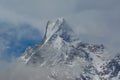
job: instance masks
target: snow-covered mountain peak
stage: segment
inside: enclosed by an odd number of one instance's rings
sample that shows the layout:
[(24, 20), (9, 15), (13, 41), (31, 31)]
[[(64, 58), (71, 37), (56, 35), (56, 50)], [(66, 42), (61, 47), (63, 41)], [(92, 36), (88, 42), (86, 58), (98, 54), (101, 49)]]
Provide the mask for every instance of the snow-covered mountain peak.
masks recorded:
[(48, 21), (48, 22), (46, 26), (45, 39), (46, 40), (47, 40), (60, 28), (60, 24), (61, 26), (64, 22), (64, 18), (59, 18), (53, 21)]
[(53, 36), (56, 37), (54, 36), (59, 36), (65, 40), (65, 41), (69, 41), (72, 40), (73, 36), (75, 35), (72, 29), (71, 28), (67, 23), (64, 18), (59, 18), (57, 19), (52, 21), (48, 21), (46, 28), (45, 36), (44, 37), (44, 41), (45, 43), (50, 40)]
[(53, 21), (48, 21), (46, 28), (46, 30), (43, 43), (41, 45), (39, 44), (37, 45), (33, 48), (27, 48), (23, 56), (21, 58), (20, 56), (20, 61), (24, 62), (24, 63), (29, 65), (29, 64), (33, 65), (38, 66), (41, 68), (44, 67), (48, 67), (46, 68), (50, 69), (50, 73), (45, 76), (50, 78), (46, 80), (120, 80), (120, 56), (119, 54), (115, 57), (112, 59), (107, 59), (107, 57), (106, 57), (108, 52), (106, 51), (106, 47), (104, 47), (104, 45), (93, 44), (81, 42), (81, 41), (78, 36), (76, 36), (72, 29), (70, 27), (67, 23), (64, 18), (59, 18)]
[(60, 25), (64, 23), (65, 22), (64, 18), (59, 18), (55, 20), (48, 21), (46, 28), (47, 34), (46, 35), (47, 36), (51, 35), (49, 34), (48, 33), (49, 33), (57, 31), (60, 27)]

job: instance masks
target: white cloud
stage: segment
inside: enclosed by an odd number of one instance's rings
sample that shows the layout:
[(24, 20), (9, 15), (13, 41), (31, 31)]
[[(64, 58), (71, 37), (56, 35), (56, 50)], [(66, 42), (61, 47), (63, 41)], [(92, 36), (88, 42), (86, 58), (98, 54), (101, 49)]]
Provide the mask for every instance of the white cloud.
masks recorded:
[(64, 0), (33, 0), (0, 0), (0, 19), (6, 21), (8, 21), (12, 23), (26, 22), (33, 25), (39, 29), (44, 32), (45, 28), (45, 23), (46, 25), (47, 20), (57, 18), (55, 17), (60, 17), (62, 16), (66, 18), (69, 24), (74, 26), (73, 29), (80, 35), (80, 39), (81, 37), (87, 40), (89, 40), (97, 42), (105, 43), (109, 46), (116, 49), (120, 47), (119, 44), (120, 46), (119, 40), (120, 40), (119, 36), (120, 24), (119, 25), (120, 17), (120, 9), (119, 11), (120, 5), (120, 0), (68, 0), (70, 1)]
[(39, 68), (35, 67), (37, 68), (29, 66), (28, 66), (21, 63), (17, 64), (19, 63), (14, 61), (10, 63), (8, 63), (3, 61), (1, 62), (0, 63), (0, 79), (3, 80), (40, 80), (38, 79), (45, 80), (49, 80), (47, 76), (48, 76), (50, 70), (48, 70), (48, 69), (44, 67), (43, 68)]
[[(29, 17), (19, 14), (15, 13), (15, 12), (8, 9), (6, 9), (0, 6), (0, 22), (4, 22), (16, 25), (17, 26), (21, 24), (22, 23), (26, 23), (31, 25), (32, 26), (36, 27), (37, 28), (41, 31), (39, 27), (43, 25), (43, 21), (37, 19), (33, 19)], [(42, 26), (41, 28), (43, 28)]]
[(81, 38), (81, 33), (85, 39), (89, 39), (93, 41), (98, 41), (102, 43), (106, 43), (110, 45), (111, 47), (113, 46), (119, 48), (120, 46), (119, 39), (120, 41), (119, 34), (119, 29), (120, 23), (119, 25), (120, 17), (120, 9), (119, 11), (120, 5), (120, 0), (99, 0), (101, 1), (95, 0), (68, 0), (70, 1), (64, 0), (33, 0), (0, 0), (0, 18), (1, 22), (2, 20), (10, 22), (15, 24), (19, 24), (21, 22), (26, 22), (32, 25), (37, 28), (43, 32), (45, 31), (45, 27), (47, 20), (52, 19), (63, 16), (63, 18), (64, 16), (67, 20), (69, 24), (74, 26), (73, 29), (77, 31)]
[[(37, 28), (41, 31), (44, 32), (45, 28), (45, 23), (46, 25), (47, 20), (52, 19), (63, 16), (64, 17), (65, 17), (68, 22), (72, 27), (79, 36), (80, 34), (80, 39), (87, 41), (106, 44), (109, 48), (115, 51), (116, 51), (119, 49), (120, 45), (120, 36), (119, 38), (120, 30), (120, 9), (120, 0), (0, 0), (0, 22), (5, 22), (13, 24), (18, 25), (21, 23), (27, 23)], [(40, 76), (40, 71), (44, 71), (44, 69), (39, 71), (38, 69), (35, 69), (24, 66), (20, 64), (20, 65), (16, 67), (16, 63), (7, 63), (2, 61), (1, 63), (0, 61), (0, 80), (31, 80), (28, 78), (34, 78), (34, 80), (40, 80), (35, 78), (37, 74), (38, 79)], [(0, 43), (0, 45), (3, 45), (5, 46), (9, 43), (3, 44), (5, 40), (0, 39), (2, 43)], [(1, 47), (0, 50), (1, 51), (5, 49), (5, 47)], [(21, 35), (22, 35), (22, 33), (18, 34)], [(46, 72), (44, 75), (47, 74)]]
[(38, 32), (40, 31), (30, 25), (26, 23), (21, 24), (19, 25), (15, 25), (10, 23), (4, 22), (0, 22), (0, 61), (1, 59), (5, 60), (9, 60), (7, 61), (11, 60), (12, 55), (16, 56), (20, 56), (28, 46), (32, 46), (31, 47), (35, 45), (35, 44), (40, 42), (42, 38), (41, 34), (42, 36), (41, 32)]

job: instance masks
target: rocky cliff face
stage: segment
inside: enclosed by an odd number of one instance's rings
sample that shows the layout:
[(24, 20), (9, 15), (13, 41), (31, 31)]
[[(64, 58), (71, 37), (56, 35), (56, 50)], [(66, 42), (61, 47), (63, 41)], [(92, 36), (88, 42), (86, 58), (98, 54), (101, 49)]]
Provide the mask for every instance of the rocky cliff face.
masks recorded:
[(47, 80), (120, 80), (119, 75), (120, 75), (119, 70), (120, 72), (120, 60), (119, 56), (116, 56), (114, 59), (110, 60), (106, 59), (105, 54), (106, 56), (107, 52), (104, 46), (104, 45), (101, 44), (101, 45), (85, 43), (80, 40), (66, 22), (63, 18), (60, 18), (54, 21), (48, 21), (46, 28), (45, 36), (44, 37), (43, 42), (41, 45), (37, 44), (34, 48), (27, 48), (23, 56), (20, 57), (20, 61), (24, 62), (25, 64), (39, 66), (40, 68), (43, 67), (48, 67), (51, 73), (48, 75), (45, 76), (50, 78)]

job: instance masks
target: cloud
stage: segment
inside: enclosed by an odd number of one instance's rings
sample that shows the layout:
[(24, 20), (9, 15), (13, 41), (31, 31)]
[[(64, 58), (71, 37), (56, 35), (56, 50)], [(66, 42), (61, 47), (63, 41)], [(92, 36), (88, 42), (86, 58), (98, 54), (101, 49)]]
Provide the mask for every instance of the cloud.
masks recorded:
[[(51, 79), (55, 80), (53, 79), (56, 78), (59, 80), (65, 80), (69, 78), (72, 80), (73, 79), (80, 76), (78, 75), (83, 72), (79, 71), (75, 71), (79, 69), (79, 70), (81, 69), (82, 71), (81, 67), (77, 67), (81, 65), (79, 64), (75, 66), (74, 65), (72, 70), (70, 69), (72, 68), (65, 65), (61, 65), (59, 64), (55, 66), (53, 66), (51, 67), (50, 65), (46, 66), (33, 66), (35, 67), (28, 65), (26, 65), (22, 63), (17, 62), (14, 60), (13, 62), (9, 63), (4, 62), (0, 62), (0, 79), (3, 80), (53, 80)], [(3, 67), (4, 66), (6, 67)]]
[(36, 43), (40, 43), (41, 39), (42, 41), (42, 35), (41, 37), (42, 33), (40, 31), (30, 25), (26, 23), (18, 25), (16, 25), (9, 23), (4, 22), (0, 22), (0, 53), (1, 57), (0, 55), (0, 60), (2, 59), (7, 60), (11, 60), (11, 58), (14, 54), (14, 57), (17, 57), (21, 55), (25, 50), (28, 46), (29, 46), (33, 47)]
[[(43, 34), (44, 34), (46, 23), (48, 20), (63, 16), (66, 20), (71, 26), (74, 30), (80, 37), (81, 40), (84, 41), (92, 43), (96, 43), (100, 44), (102, 43), (106, 45), (110, 50), (114, 50), (115, 52), (119, 52), (120, 42), (119, 34), (120, 34), (119, 29), (120, 31), (120, 22), (119, 24), (120, 18), (120, 9), (119, 11), (120, 5), (119, 6), (120, 2), (119, 0), (102, 0), (98, 1), (94, 0), (71, 0), (67, 1), (63, 0), (58, 1), (54, 0), (12, 0), (0, 0), (0, 22), (4, 22), (13, 24), (17, 26), (23, 23), (26, 23), (38, 29)], [(1, 39), (1, 43), (0, 44), (3, 45), (8, 45), (9, 43), (3, 39)], [(6, 47), (2, 47), (0, 50), (2, 51), (2, 50), (6, 49)], [(19, 36), (24, 34), (21, 33), (17, 33), (19, 34)]]
[[(79, 5), (81, 6), (84, 8), (80, 9), (82, 8), (79, 9), (77, 14), (76, 15), (72, 15), (68, 16), (68, 19), (67, 19), (70, 23), (70, 24), (74, 26), (73, 28), (77, 33), (83, 41), (89, 41), (93, 43), (102, 43), (106, 45), (106, 46), (112, 50), (120, 52), (118, 50), (120, 46), (118, 45), (120, 45), (119, 40), (120, 40), (119, 36), (119, 32), (118, 30), (120, 29), (119, 25), (120, 26), (119, 22), (120, 18), (120, 12), (118, 8), (120, 8), (119, 3), (120, 5), (120, 1), (117, 0), (113, 1), (112, 0), (108, 1), (107, 0), (103, 1), (92, 1), (94, 0), (86, 2), (85, 6), (83, 7), (83, 5)], [(84, 0), (83, 2), (85, 2)]]
[[(2, 24), (0, 24), (0, 33), (4, 33), (6, 34), (2, 35), (2, 38), (0, 34), (0, 50), (2, 53), (7, 49), (7, 51), (12, 41), (15, 41), (14, 46), (11, 47), (13, 51), (17, 44), (18, 45), (25, 47), (26, 43), (26, 41), (29, 42), (29, 40), (37, 41), (39, 40), (36, 34), (38, 34), (34, 32), (39, 32), (40, 30), (42, 34), (43, 34), (45, 30), (46, 23), (48, 20), (63, 16), (73, 29), (80, 37), (81, 40), (92, 43), (96, 43), (100, 44), (102, 43), (106, 45), (110, 50), (117, 52), (119, 52), (120, 44), (120, 36), (119, 38), (120, 30), (120, 22), (119, 24), (120, 18), (120, 0), (68, 0), (41, 0), (0, 0), (0, 22), (10, 23), (11, 24), (6, 27), (1, 27)], [(10, 67), (14, 67), (13, 64), (4, 62), (2, 60), (1, 64), (4, 64), (4, 68), (0, 68), (0, 79), (3, 80), (18, 80), (18, 76), (20, 80), (30, 80), (29, 78), (35, 77), (36, 75), (40, 74), (37, 70), (33, 71), (35, 69), (31, 68), (28, 68), (23, 65), (19, 65), (16, 69)], [(25, 28), (26, 23), (30, 25), (32, 27), (30, 28)], [(34, 27), (38, 29), (39, 30), (34, 30), (33, 26)], [(18, 42), (22, 43), (23, 45), (18, 44)], [(0, 57), (4, 57), (1, 54)], [(5, 66), (9, 66), (6, 69)], [(13, 31), (10, 29), (14, 29)], [(4, 35), (8, 35), (8, 37), (6, 36)], [(4, 76), (7, 75), (8, 77)], [(23, 24), (25, 25), (20, 25)], [(19, 27), (22, 26), (24, 27)], [(21, 30), (23, 31), (18, 31)]]
[(120, 32), (119, 33), (120, 27), (120, 22), (119, 24), (120, 18), (120, 9), (119, 11), (120, 5), (120, 0), (102, 0), (98, 1), (94, 0), (68, 0), (70, 1), (60, 0), (58, 1), (56, 0), (16, 0), (0, 0), (0, 21), (4, 21), (9, 22), (15, 24), (23, 23), (27, 23), (38, 29), (44, 34), (46, 23), (48, 20), (63, 16), (68, 22), (78, 35), (80, 36), (81, 40), (89, 42), (98, 43), (102, 43), (106, 45), (111, 49), (115, 50), (113, 51), (118, 51), (120, 44), (119, 42), (120, 40), (119, 36)]
[(94, 0), (71, 0), (67, 1), (63, 0), (58, 1), (54, 0), (13, 0), (0, 0), (0, 16), (2, 20), (7, 20), (12, 21), (12, 23), (27, 22), (40, 30), (44, 33), (45, 29), (46, 22), (50, 19), (52, 19), (63, 16), (64, 17), (67, 19), (68, 23), (70, 23), (77, 34), (79, 34), (81, 38), (81, 33), (85, 39), (93, 41), (98, 41), (102, 43), (112, 44), (108, 46), (111, 46), (112, 48), (113, 45), (118, 48), (120, 44), (119, 41), (120, 40), (119, 35), (120, 23), (119, 25), (120, 17), (120, 9), (119, 11), (120, 5), (119, 6), (120, 2), (119, 0), (102, 0), (98, 1)]
[[(43, 21), (37, 19), (32, 19), (32, 18), (23, 15), (25, 15), (17, 14), (16, 12), (12, 11), (11, 10), (7, 9), (0, 5), (0, 22), (6, 22), (6, 23), (14, 24), (14, 25), (18, 26), (19, 25), (24, 23), (26, 23), (40, 30), (39, 31), (41, 31), (42, 32), (42, 30), (41, 30), (43, 27), (41, 27), (43, 25)], [(40, 28), (42, 28), (40, 29)], [(40, 28), (39, 27), (40, 27)]]
[(2, 5), (4, 8), (9, 10), (17, 14), (23, 15), (24, 16), (31, 17), (33, 19), (37, 18), (38, 19), (54, 18), (61, 16), (74, 15), (77, 13), (90, 10), (104, 10), (108, 11), (112, 9), (110, 8), (116, 7), (114, 6), (119, 5), (120, 1), (118, 0), (103, 0), (99, 1), (93, 0), (72, 0), (66, 1), (62, 0), (58, 1), (54, 0), (34, 0), (36, 1), (30, 0), (10, 0), (12, 1), (6, 0), (0, 0), (1, 7)]
[(21, 63), (18, 64), (18, 62), (14, 61), (10, 63), (5, 62), (1, 61), (3, 62), (0, 62), (0, 79), (3, 80), (40, 80), (38, 79), (45, 80), (49, 80), (47, 76), (48, 76), (50, 70), (48, 70), (48, 69), (44, 67), (43, 68), (39, 68), (35, 67), (37, 68), (29, 66), (28, 66)]
[(27, 15), (32, 17), (33, 18), (40, 18), (38, 19), (48, 18), (52, 17), (52, 18), (57, 16), (61, 16), (61, 15), (63, 16), (68, 14), (69, 13), (74, 12), (73, 9), (74, 11), (74, 7), (76, 4), (76, 0), (75, 1), (73, 0), (66, 1), (60, 0), (62, 1), (50, 0), (34, 0), (36, 1), (30, 0), (23, 0), (25, 1), (21, 0), (23, 1), (15, 0), (10, 1), (8, 0), (4, 0), (6, 1), (1, 0), (0, 2), (2, 6), (6, 6), (4, 7), (15, 12), (19, 14), (25, 15), (25, 16)]

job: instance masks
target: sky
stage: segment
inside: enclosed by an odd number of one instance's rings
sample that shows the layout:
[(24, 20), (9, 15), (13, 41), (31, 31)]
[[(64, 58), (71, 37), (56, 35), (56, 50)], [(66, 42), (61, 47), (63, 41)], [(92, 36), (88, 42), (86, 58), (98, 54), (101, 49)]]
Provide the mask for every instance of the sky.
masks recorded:
[[(120, 1), (118, 0), (99, 0), (101, 1), (95, 0), (65, 0), (38, 0), (0, 0), (0, 31), (1, 37), (0, 35), (1, 40), (0, 43), (1, 47), (0, 49), (1, 51), (0, 56), (2, 53), (2, 55), (11, 50), (11, 51), (13, 51), (6, 54), (11, 54), (20, 55), (20, 53), (22, 54), (27, 46), (32, 46), (36, 43), (40, 42), (42, 37), (44, 36), (44, 35), (46, 24), (48, 20), (52, 20), (60, 17), (64, 17), (67, 22), (80, 38), (83, 41), (92, 43), (103, 44), (110, 50), (116, 53), (119, 52), (120, 42), (119, 43), (120, 39), (119, 34), (120, 34), (119, 29), (120, 31), (120, 22), (119, 24), (120, 18), (120, 9), (119, 11), (120, 5)], [(7, 38), (3, 38), (8, 36), (4, 35), (3, 34), (3, 33), (9, 35), (10, 35), (11, 40), (8, 40)], [(22, 42), (23, 39), (21, 38), (16, 39), (15, 40), (16, 36), (20, 36), (25, 37), (24, 41)], [(22, 44), (22, 46), (18, 46), (10, 45), (11, 43), (18, 44)], [(14, 47), (22, 47), (22, 50), (17, 49), (16, 53)], [(14, 29), (13, 32), (15, 34), (10, 34), (12, 28)], [(36, 31), (40, 34), (37, 35), (34, 35)], [(28, 44), (26, 44), (25, 40), (27, 41), (28, 39)], [(11, 47), (9, 51), (8, 49), (9, 45)], [(27, 30), (26, 32), (22, 32), (23, 30)], [(33, 34), (31, 38), (29, 34)], [(28, 27), (26, 28), (19, 28), (21, 27)], [(35, 30), (30, 30), (32, 28)]]
[(2, 22), (11, 23), (15, 25), (19, 25), (22, 23), (26, 23), (30, 25), (38, 30), (42, 33), (42, 37), (43, 36), (45, 29), (46, 23), (48, 20), (52, 20), (57, 18), (60, 17), (64, 17), (68, 23), (73, 29), (80, 37), (81, 40), (88, 42), (96, 43), (101, 44), (103, 43), (104, 44), (111, 50), (116, 51), (114, 52), (119, 52), (120, 42), (119, 43), (120, 39), (119, 34), (120, 34), (119, 29), (120, 31), (120, 22), (119, 24), (120, 18), (120, 9), (119, 11), (120, 5), (120, 0), (68, 0), (45, 0), (0, 0), (0, 21)]
[[(48, 20), (53, 20), (60, 17), (64, 17), (67, 22), (80, 38), (83, 41), (93, 43), (103, 44), (110, 50), (116, 53), (120, 52), (119, 47), (120, 49), (120, 36), (119, 38), (120, 30), (120, 0), (0, 0), (0, 63), (0, 74), (0, 80), (16, 80), (16, 78), (21, 80), (30, 80), (29, 77), (34, 74), (33, 70), (25, 67), (22, 65), (14, 69), (13, 67), (16, 66), (12, 64), (8, 64), (8, 62), (5, 62), (1, 60), (1, 59), (6, 58), (8, 61), (12, 54), (13, 55), (19, 57), (23, 53), (25, 49), (29, 46), (33, 47), (36, 43), (40, 43), (41, 40), (44, 35), (46, 24)], [(38, 74), (40, 73), (36, 71), (34, 77)], [(33, 80), (37, 80), (39, 79), (35, 79)], [(8, 75), (8, 77), (5, 76)]]
[(0, 59), (1, 60), (3, 59), (8, 61), (13, 57), (18, 57), (22, 55), (23, 52), (24, 54), (25, 49), (29, 46), (34, 47), (35, 44), (40, 43), (41, 39), (42, 39), (40, 31), (36, 29), (28, 24), (23, 23), (25, 24), (16, 25), (5, 22), (1, 22), (0, 25), (0, 56), (1, 54)]
[[(0, 0), (0, 56), (2, 57), (3, 54), (7, 55), (11, 54), (15, 54), (15, 56), (20, 56), (24, 51), (27, 46), (32, 46), (36, 44), (37, 43), (39, 43), (44, 35), (46, 24), (48, 20), (53, 20), (60, 17), (64, 17), (67, 22), (80, 38), (81, 40), (86, 42), (99, 44), (103, 44), (110, 50), (116, 53), (120, 51), (119, 49), (120, 45), (120, 36), (119, 38), (120, 30), (120, 9), (119, 11), (120, 5), (120, 0), (68, 0), (41, 0)], [(21, 50), (18, 49), (20, 46)], [(17, 45), (20, 44), (22, 45)]]

